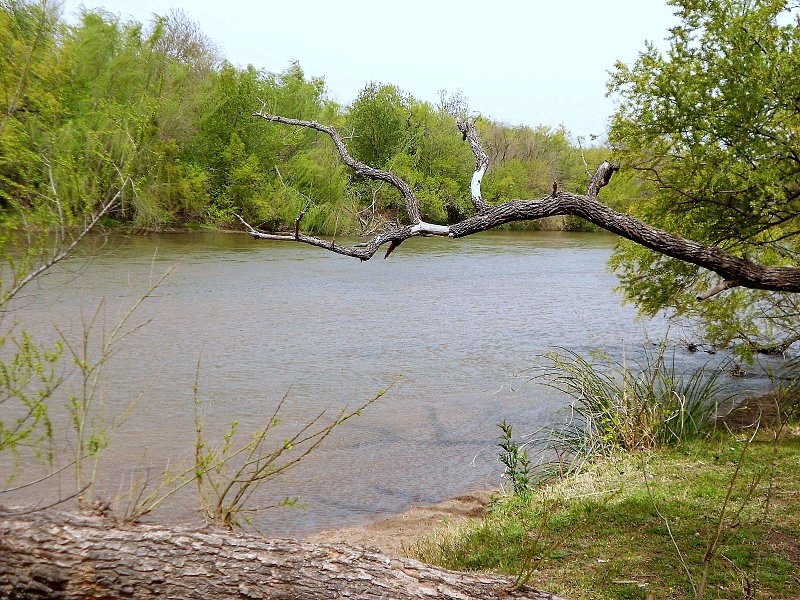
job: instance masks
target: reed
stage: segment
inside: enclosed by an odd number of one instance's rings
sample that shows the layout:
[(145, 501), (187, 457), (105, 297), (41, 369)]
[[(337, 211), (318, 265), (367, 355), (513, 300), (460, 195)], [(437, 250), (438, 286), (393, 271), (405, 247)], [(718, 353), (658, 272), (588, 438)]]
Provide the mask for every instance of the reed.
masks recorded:
[(591, 362), (574, 352), (563, 349), (546, 355), (547, 361), (536, 378), (546, 385), (570, 396), (569, 416), (563, 426), (554, 428), (549, 435), (548, 446), (560, 456), (568, 456), (570, 468), (578, 467), (584, 462), (626, 451), (648, 450), (659, 447), (673, 445), (705, 435), (709, 432), (717, 414), (719, 405), (729, 399), (721, 379), (723, 369), (704, 368), (680, 372), (676, 366), (674, 351), (668, 355), (666, 344), (662, 343), (655, 348), (646, 347), (639, 360), (630, 361), (624, 357), (620, 363), (604, 355)]

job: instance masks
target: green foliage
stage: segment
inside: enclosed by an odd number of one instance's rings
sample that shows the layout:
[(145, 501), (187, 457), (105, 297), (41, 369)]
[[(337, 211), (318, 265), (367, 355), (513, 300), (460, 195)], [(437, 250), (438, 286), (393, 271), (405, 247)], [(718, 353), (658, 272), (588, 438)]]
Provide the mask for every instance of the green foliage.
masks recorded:
[[(187, 59), (180, 54), (180, 43), (168, 37), (179, 24), (173, 20), (156, 19), (150, 31), (144, 31), (141, 24), (120, 22), (103, 13), (84, 13), (80, 26), (74, 29), (63, 50), (70, 59), (70, 84), (65, 91), (71, 112), (64, 124), (65, 132), (58, 135), (56, 163), (66, 167), (57, 180), (62, 183), (70, 173), (76, 173), (84, 184), (75, 188), (77, 198), (92, 198), (122, 171), (135, 182), (130, 193), (124, 195), (117, 217), (139, 225), (156, 226), (171, 222), (177, 216), (165, 207), (176, 203), (179, 208), (197, 202), (197, 196), (187, 198), (175, 184), (174, 176), (193, 172), (181, 163), (177, 147), (188, 142), (193, 132), (192, 118), (196, 119), (200, 100), (198, 96), (205, 88), (197, 83), (198, 78), (208, 74), (208, 67), (197, 56)], [(184, 188), (189, 195), (197, 191), (198, 178), (194, 177)], [(91, 153), (84, 152), (88, 141), (95, 150)], [(100, 158), (86, 164), (87, 159)]]
[(37, 194), (43, 182), (39, 175), (43, 166), (42, 158), (37, 151), (38, 146), (45, 141), (44, 131), (46, 124), (56, 117), (60, 109), (57, 91), (52, 84), (60, 77), (59, 65), (52, 59), (57, 51), (59, 25), (55, 9), (44, 2), (37, 3), (13, 0), (3, 0), (0, 4), (0, 46), (4, 47), (0, 59), (0, 101), (2, 108), (0, 119), (0, 211), (19, 205), (29, 205)]
[(580, 468), (588, 461), (616, 455), (621, 451), (637, 451), (678, 444), (707, 434), (717, 412), (718, 405), (726, 399), (722, 394), (721, 370), (696, 369), (684, 374), (676, 369), (674, 357), (666, 357), (666, 347), (663, 343), (655, 350), (646, 346), (641, 361), (629, 363), (624, 359), (621, 363), (602, 356), (599, 362), (590, 362), (573, 352), (553, 353), (547, 355), (548, 364), (542, 367), (538, 376), (545, 384), (570, 396), (573, 400), (570, 409), (570, 419), (562, 428), (554, 431), (550, 442), (558, 454), (573, 462), (567, 468)]
[(339, 210), (346, 177), (343, 168), (331, 159), (333, 147), (309, 132), (299, 131), (288, 137), (275, 128), (261, 127), (251, 117), (261, 99), (265, 109), (296, 118), (314, 119), (329, 109), (323, 97), (324, 85), (320, 79), (307, 80), (301, 68), (296, 63), (281, 75), (262, 73), (251, 66), (242, 71), (225, 62), (219, 72), (211, 77), (210, 93), (202, 108), (197, 133), (186, 145), (182, 158), (205, 172), (210, 203), (206, 218), (218, 224), (233, 224), (236, 212), (256, 224), (276, 228), (291, 224), (299, 213), (293, 202), (288, 205), (283, 201), (288, 197), (311, 197), (318, 206), (316, 213), (323, 216), (314, 226), (320, 227), (331, 214)]
[[(798, 153), (800, 79), (795, 76), (800, 68), (800, 15), (795, 5), (785, 0), (719, 2), (715, 0), (671, 0), (681, 23), (670, 31), (669, 48), (664, 54), (649, 44), (633, 65), (617, 64), (609, 89), (621, 96), (621, 105), (612, 122), (610, 138), (624, 167), (634, 169), (646, 183), (645, 193), (628, 209), (651, 224), (768, 265), (796, 265), (800, 244), (800, 164)], [(675, 315), (698, 320), (711, 343), (722, 346), (739, 341), (739, 353), (748, 358), (761, 348), (789, 344), (800, 337), (797, 326), (798, 300), (795, 295), (739, 290), (715, 297), (713, 302), (699, 303), (693, 298), (716, 283), (712, 274), (626, 242), (615, 254), (613, 266), (619, 272), (625, 296), (649, 315), (665, 307)]]
[[(153, 227), (175, 219), (170, 203), (176, 203), (181, 218), (190, 217), (180, 211), (196, 197), (197, 181), (193, 171), (180, 164), (175, 146), (186, 144), (193, 131), (198, 95), (205, 89), (197, 80), (210, 74), (211, 55), (178, 15), (156, 19), (148, 32), (138, 23), (123, 23), (105, 12), (85, 12), (78, 25), (69, 27), (60, 22), (48, 3), (10, 2), (0, 5), (0, 36), (14, 51), (6, 55), (0, 69), (4, 109), (0, 129), (0, 196), (0, 218), (7, 222), (18, 212), (34, 209), (43, 196), (58, 195), (63, 213), (74, 218), (104, 203), (119, 190), (118, 182), (129, 178), (133, 185), (125, 189), (115, 218)], [(175, 176), (186, 173), (191, 177), (188, 186), (175, 185)]]
[(501, 430), (500, 440), (498, 444), (501, 450), (499, 458), (504, 467), (504, 476), (512, 482), (513, 495), (524, 496), (531, 492), (531, 466), (527, 451), (524, 447), (514, 440), (512, 426), (504, 420), (497, 425)]
[(348, 112), (346, 124), (354, 131), (354, 136), (349, 145), (354, 157), (369, 165), (378, 168), (385, 168), (391, 157), (405, 149), (410, 139), (410, 117), (409, 98), (393, 85), (382, 85), (372, 82), (361, 91)]
[(52, 450), (50, 446), (52, 427), (48, 412), (48, 400), (62, 381), (55, 367), (62, 353), (62, 345), (57, 343), (51, 350), (43, 349), (36, 344), (28, 333), (22, 332), (19, 336), (7, 335), (0, 337), (0, 351), (5, 358), (0, 359), (0, 406), (2, 413), (0, 420), (0, 452), (10, 452), (18, 458), (24, 448), (46, 462), (52, 462)]
[[(459, 191), (452, 193), (452, 175), (443, 163), (452, 157), (446, 156), (452, 148), (444, 149), (446, 137), (454, 137), (453, 124), (449, 124), (450, 132), (442, 138), (439, 117), (428, 104), (420, 102), (393, 86), (371, 83), (362, 90), (345, 115), (345, 131), (352, 131), (352, 138), (347, 141), (348, 149), (355, 158), (374, 167), (391, 170), (411, 185), (418, 197), (423, 218), (433, 222), (445, 222), (447, 218), (447, 205), (454, 205)], [(355, 180), (354, 185), (355, 195), (362, 206), (370, 206), (373, 213), (388, 218), (396, 218), (403, 208), (403, 200), (394, 188), (372, 182)]]
[[(46, 2), (6, 0), (0, 4), (0, 40), (8, 51), (0, 59), (0, 93), (4, 109), (0, 129), (0, 220), (18, 227), (18, 212), (31, 210), (46, 197), (59, 196), (62, 211), (73, 219), (101, 205), (123, 180), (129, 182), (112, 217), (115, 223), (151, 228), (199, 223), (238, 227), (237, 215), (268, 229), (291, 229), (301, 209), (310, 203), (302, 227), (315, 233), (337, 235), (371, 232), (401, 215), (404, 201), (393, 187), (356, 177), (343, 164), (328, 137), (305, 129), (287, 131), (254, 121), (251, 114), (261, 107), (268, 112), (335, 125), (345, 134), (351, 154), (372, 166), (391, 169), (413, 185), (425, 220), (446, 224), (473, 214), (468, 187), (475, 160), (444, 106), (435, 108), (392, 85), (368, 84), (350, 107), (341, 107), (326, 98), (324, 79), (308, 78), (296, 62), (282, 73), (269, 73), (251, 66), (241, 69), (219, 59), (213, 46), (182, 12), (156, 17), (148, 24), (125, 20), (103, 10), (86, 10), (75, 25), (64, 24)], [(544, 196), (555, 179), (563, 189), (585, 191), (586, 179), (578, 150), (565, 131), (509, 126), (481, 120), (482, 132), (488, 135), (493, 163), (485, 181), (488, 199)], [(574, 218), (558, 218), (544, 226), (559, 228), (585, 228)]]

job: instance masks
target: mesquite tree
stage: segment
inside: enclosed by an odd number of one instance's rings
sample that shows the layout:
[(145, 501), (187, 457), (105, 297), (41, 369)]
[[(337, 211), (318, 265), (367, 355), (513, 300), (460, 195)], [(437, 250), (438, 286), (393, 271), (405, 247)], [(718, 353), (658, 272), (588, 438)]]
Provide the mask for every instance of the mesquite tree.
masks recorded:
[[(626, 295), (646, 313), (670, 308), (675, 314), (700, 316), (712, 341), (723, 344), (738, 339), (749, 343), (744, 350), (784, 350), (800, 337), (798, 325), (800, 276), (797, 260), (800, 250), (800, 87), (800, 30), (796, 8), (785, 0), (758, 3), (672, 0), (682, 24), (672, 30), (669, 50), (664, 56), (650, 44), (632, 68), (618, 64), (610, 87), (624, 99), (610, 129), (616, 155), (603, 162), (588, 179), (585, 194), (575, 194), (554, 183), (550, 193), (540, 198), (491, 204), (485, 200), (481, 184), (490, 162), (474, 123), (458, 101), (452, 105), (457, 127), (477, 159), (470, 186), (473, 214), (446, 224), (425, 222), (413, 187), (392, 171), (354, 158), (339, 131), (325, 124), (257, 111), (254, 116), (272, 123), (313, 130), (329, 136), (345, 164), (359, 176), (390, 184), (402, 197), (405, 214), (367, 242), (349, 247), (302, 232), (303, 211), (299, 212), (291, 233), (264, 233), (244, 223), (253, 237), (276, 240), (296, 240), (366, 261), (382, 246), (388, 245), (385, 257), (412, 236), (462, 237), (510, 223), (559, 215), (576, 215), (631, 242), (618, 248), (612, 263), (619, 272)], [(619, 169), (634, 170), (643, 181), (642, 195), (630, 201), (624, 214), (601, 203), (598, 195)], [(718, 295), (716, 302), (699, 302)]]
[[(618, 64), (612, 76), (611, 89), (623, 100), (611, 124), (610, 139), (622, 164), (636, 172), (647, 184), (643, 194), (628, 209), (649, 223), (764, 265), (795, 266), (800, 255), (800, 11), (796, 2), (781, 0), (719, 2), (718, 1), (672, 1), (681, 23), (670, 31), (668, 51), (662, 53), (650, 44), (632, 66)], [(780, 293), (769, 287), (742, 285), (710, 303), (696, 303), (692, 298), (712, 285), (713, 275), (691, 261), (685, 262), (625, 242), (612, 260), (620, 275), (626, 296), (649, 313), (665, 307), (680, 315), (699, 317), (708, 338), (722, 346), (737, 339), (745, 343), (739, 348), (783, 350), (800, 337), (800, 295)], [(724, 275), (730, 286), (740, 283), (735, 276)], [(798, 291), (790, 287), (782, 292)]]

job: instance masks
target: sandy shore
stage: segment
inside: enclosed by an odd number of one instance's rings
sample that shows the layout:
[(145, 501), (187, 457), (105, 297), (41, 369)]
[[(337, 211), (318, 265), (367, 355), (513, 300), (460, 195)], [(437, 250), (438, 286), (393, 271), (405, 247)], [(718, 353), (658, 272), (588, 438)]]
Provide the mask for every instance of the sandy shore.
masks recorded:
[(435, 529), (448, 525), (454, 525), (482, 519), (486, 512), (493, 491), (483, 491), (462, 495), (431, 506), (414, 507), (405, 512), (366, 526), (338, 530), (324, 531), (309, 537), (308, 541), (319, 543), (327, 543), (340, 542), (379, 550), (384, 553), (396, 556), (406, 556), (406, 548), (415, 541), (431, 534)]

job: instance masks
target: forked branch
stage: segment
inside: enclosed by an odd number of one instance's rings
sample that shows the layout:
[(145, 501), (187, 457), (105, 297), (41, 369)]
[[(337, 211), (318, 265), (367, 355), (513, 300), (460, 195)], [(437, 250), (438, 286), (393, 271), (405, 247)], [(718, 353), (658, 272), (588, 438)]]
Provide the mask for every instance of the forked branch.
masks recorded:
[(341, 137), (334, 128), (317, 123), (257, 112), (254, 116), (276, 123), (312, 129), (330, 135), (343, 161), (357, 174), (393, 185), (404, 198), (409, 225), (398, 225), (364, 243), (353, 247), (341, 246), (318, 237), (299, 233), (300, 215), (293, 234), (262, 233), (243, 221), (251, 236), (259, 239), (299, 241), (345, 255), (368, 261), (383, 244), (391, 244), (386, 256), (407, 238), (419, 235), (438, 235), (453, 238), (463, 237), (498, 227), (507, 223), (569, 215), (578, 216), (600, 227), (663, 255), (696, 265), (718, 274), (723, 280), (696, 298), (704, 300), (733, 287), (800, 293), (800, 268), (767, 266), (651, 226), (627, 214), (616, 211), (598, 201), (597, 197), (601, 189), (608, 184), (620, 165), (607, 161), (602, 163), (591, 178), (585, 194), (577, 194), (558, 189), (555, 185), (551, 194), (539, 200), (512, 200), (492, 207), (484, 200), (481, 193), (481, 182), (488, 166), (488, 157), (483, 149), (472, 119), (459, 119), (456, 124), (476, 156), (476, 164), (471, 183), (471, 197), (476, 214), (456, 223), (444, 226), (427, 223), (421, 219), (418, 200), (408, 184), (392, 172), (376, 169), (358, 161), (350, 155)]

